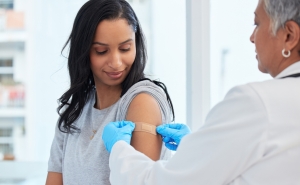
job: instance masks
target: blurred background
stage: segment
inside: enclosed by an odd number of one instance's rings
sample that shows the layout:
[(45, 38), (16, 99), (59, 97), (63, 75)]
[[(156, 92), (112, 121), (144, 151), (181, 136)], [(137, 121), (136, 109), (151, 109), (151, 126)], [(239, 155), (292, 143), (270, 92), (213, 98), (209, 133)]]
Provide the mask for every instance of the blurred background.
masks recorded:
[[(37, 185), (44, 184), (47, 172), (47, 162), (55, 126), (58, 116), (56, 112), (57, 100), (68, 87), (69, 83), (67, 67), (67, 59), (61, 55), (61, 50), (71, 31), (72, 25), (77, 12), (87, 0), (0, 0), (0, 185)], [(257, 2), (252, 0), (229, 0), (225, 1), (215, 0), (203, 0), (195, 6), (202, 6), (202, 19), (196, 18), (197, 14), (192, 11), (195, 7), (190, 4), (201, 0), (128, 0), (134, 9), (140, 21), (146, 37), (149, 58), (146, 71), (150, 78), (158, 79), (166, 84), (175, 107), (176, 122), (188, 123), (191, 119), (190, 102), (197, 98), (198, 94), (192, 93), (190, 86), (197, 87), (199, 78), (199, 85), (208, 84), (202, 88), (205, 95), (198, 95), (206, 100), (201, 103), (207, 110), (223, 99), (227, 91), (234, 86), (254, 81), (270, 79), (269, 75), (258, 72), (254, 46), (250, 43), (249, 38), (254, 28), (253, 24), (254, 12)], [(193, 24), (199, 24), (206, 39), (202, 42), (205, 49), (206, 59), (200, 61), (206, 68), (196, 70), (191, 77), (190, 70), (187, 68), (191, 54), (189, 44), (198, 41), (189, 35)], [(201, 126), (207, 111), (202, 111), (199, 122), (193, 121), (193, 130)], [(209, 26), (201, 26), (206, 19)], [(197, 79), (190, 85), (190, 78)], [(62, 55), (67, 56), (66, 51)], [(194, 112), (198, 110), (196, 106)], [(190, 21), (192, 15), (193, 21)]]

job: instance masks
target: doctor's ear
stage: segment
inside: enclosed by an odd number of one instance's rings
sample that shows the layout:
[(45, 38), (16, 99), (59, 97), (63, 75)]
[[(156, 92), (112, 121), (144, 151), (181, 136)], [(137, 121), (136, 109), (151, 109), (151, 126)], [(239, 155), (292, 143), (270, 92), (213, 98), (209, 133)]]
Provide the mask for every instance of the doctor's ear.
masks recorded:
[(285, 27), (284, 29), (286, 34), (285, 39), (285, 45), (286, 49), (292, 51), (295, 47), (298, 51), (299, 50), (300, 44), (300, 28), (298, 24), (294, 21), (288, 21), (287, 23), (286, 21)]

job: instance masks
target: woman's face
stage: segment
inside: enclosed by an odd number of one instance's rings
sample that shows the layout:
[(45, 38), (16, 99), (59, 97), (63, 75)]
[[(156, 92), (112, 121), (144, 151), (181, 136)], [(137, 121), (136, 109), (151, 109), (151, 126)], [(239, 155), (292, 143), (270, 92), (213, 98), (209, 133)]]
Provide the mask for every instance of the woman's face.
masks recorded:
[(256, 57), (258, 61), (258, 67), (261, 72), (271, 74), (273, 77), (277, 75), (277, 69), (279, 68), (280, 64), (283, 59), (281, 52), (284, 47), (284, 43), (282, 38), (282, 30), (279, 30), (275, 37), (272, 33), (271, 28), (271, 21), (264, 8), (264, 4), (263, 0), (259, 0), (258, 6), (255, 11), (255, 28), (250, 38), (251, 42), (255, 44), (256, 50), (255, 50), (257, 54)]
[(109, 86), (117, 86), (121, 84), (124, 80), (128, 74), (134, 61), (136, 56), (135, 33), (131, 25), (124, 19), (118, 19), (116, 20), (104, 20), (100, 22), (96, 30), (93, 43), (90, 50), (90, 64), (93, 74), (96, 86), (100, 86), (104, 85)]

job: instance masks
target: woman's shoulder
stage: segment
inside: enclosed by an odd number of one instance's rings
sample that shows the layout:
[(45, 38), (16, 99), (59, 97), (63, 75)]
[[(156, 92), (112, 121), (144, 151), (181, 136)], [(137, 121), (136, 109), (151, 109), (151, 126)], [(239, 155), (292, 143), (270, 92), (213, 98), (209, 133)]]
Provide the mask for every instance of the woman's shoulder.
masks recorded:
[(136, 83), (127, 90), (130, 91), (138, 89), (143, 89), (147, 90), (151, 89), (158, 90), (162, 91), (160, 87), (156, 85), (153, 81), (147, 79), (143, 80), (142, 80)]
[(128, 89), (128, 91), (123, 95), (121, 99), (125, 100), (134, 98), (135, 97), (140, 94), (144, 94), (143, 93), (151, 95), (153, 98), (159, 101), (167, 101), (166, 95), (162, 88), (153, 82), (149, 80), (143, 80), (138, 82)]
[[(163, 90), (157, 85), (151, 81), (149, 80), (144, 80), (138, 82), (128, 89), (128, 91), (121, 97), (119, 105), (120, 107), (118, 117), (120, 118), (124, 118), (128, 110), (128, 108), (132, 101), (137, 97), (139, 98), (137, 99), (148, 98), (153, 98), (158, 104), (163, 114), (163, 118), (165, 122), (168, 117), (169, 117), (170, 113), (170, 108), (168, 103), (167, 98)], [(141, 94), (146, 94), (151, 96), (140, 96), (138, 95), (143, 95)]]

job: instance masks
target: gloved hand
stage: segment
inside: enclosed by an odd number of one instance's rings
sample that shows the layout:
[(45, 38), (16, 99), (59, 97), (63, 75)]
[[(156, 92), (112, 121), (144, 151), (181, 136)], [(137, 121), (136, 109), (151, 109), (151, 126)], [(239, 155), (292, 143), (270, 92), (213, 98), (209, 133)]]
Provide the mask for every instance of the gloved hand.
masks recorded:
[(178, 146), (179, 146), (180, 142), (183, 137), (191, 132), (188, 126), (183, 124), (164, 124), (157, 127), (156, 130), (163, 138), (163, 142), (165, 142), (165, 146), (169, 149), (175, 151), (176, 151)]
[(134, 131), (135, 125), (133, 122), (129, 121), (118, 121), (116, 122), (111, 122), (105, 126), (102, 135), (102, 139), (106, 148), (106, 150), (110, 153), (113, 146), (117, 141), (122, 140), (130, 144), (132, 133), (133, 129)]

